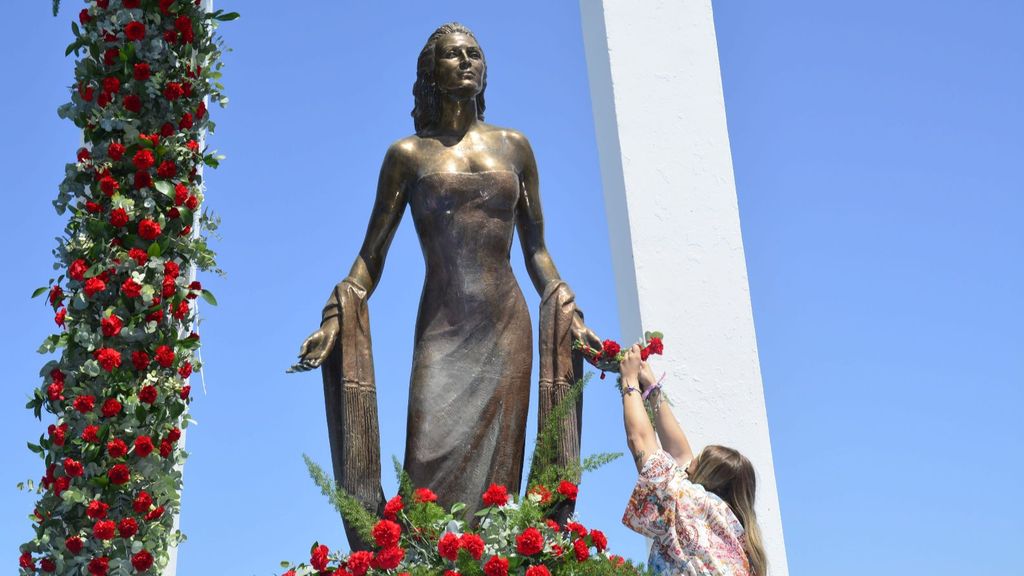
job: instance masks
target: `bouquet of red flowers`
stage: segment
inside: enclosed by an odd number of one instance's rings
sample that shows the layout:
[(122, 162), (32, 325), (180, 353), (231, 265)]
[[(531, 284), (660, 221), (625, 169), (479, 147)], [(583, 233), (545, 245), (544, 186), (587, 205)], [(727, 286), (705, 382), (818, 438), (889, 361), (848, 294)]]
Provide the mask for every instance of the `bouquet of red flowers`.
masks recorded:
[[(602, 379), (605, 372), (619, 372), (621, 362), (625, 355), (625, 351), (620, 344), (613, 340), (604, 340), (601, 350), (596, 350), (580, 340), (575, 340), (572, 348), (581, 352), (587, 361), (602, 372)], [(641, 351), (641, 357), (645, 362), (651, 354), (663, 355), (663, 336), (662, 332), (653, 332), (645, 332), (643, 347)]]

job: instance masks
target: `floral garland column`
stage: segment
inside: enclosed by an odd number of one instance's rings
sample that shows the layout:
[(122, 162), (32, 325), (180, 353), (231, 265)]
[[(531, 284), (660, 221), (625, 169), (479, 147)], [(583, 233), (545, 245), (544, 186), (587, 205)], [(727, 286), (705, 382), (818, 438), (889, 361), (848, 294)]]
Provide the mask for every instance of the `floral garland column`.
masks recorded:
[(43, 381), (28, 405), (40, 419), (44, 411), (56, 417), (37, 442), (28, 446), (44, 460), (45, 474), (37, 489), (40, 496), (33, 515), (34, 538), (20, 547), (20, 574), (157, 574), (169, 564), (169, 549), (184, 539), (173, 523), (180, 503), (181, 467), (186, 455), (178, 444), (188, 423), (189, 377), (197, 367), (194, 300), (201, 296), (214, 304), (213, 296), (189, 277), (191, 269), (212, 270), (216, 263), (204, 236), (193, 233), (193, 227), (212, 230), (216, 223), (199, 210), (205, 193), (200, 166), (216, 167), (219, 158), (201, 147), (203, 133), (213, 130), (205, 102), (227, 102), (220, 92), (221, 44), (214, 31), (218, 21), (235, 19), (238, 14), (206, 11), (200, 0), (90, 0), (71, 27), (75, 38), (66, 53), (78, 55), (71, 101), (58, 111), (82, 129), (85, 145), (67, 169), (54, 207), (70, 218), (55, 253), (59, 275), (35, 295), (47, 294), (59, 332), (44, 340), (40, 353), (61, 352), (41, 369)]

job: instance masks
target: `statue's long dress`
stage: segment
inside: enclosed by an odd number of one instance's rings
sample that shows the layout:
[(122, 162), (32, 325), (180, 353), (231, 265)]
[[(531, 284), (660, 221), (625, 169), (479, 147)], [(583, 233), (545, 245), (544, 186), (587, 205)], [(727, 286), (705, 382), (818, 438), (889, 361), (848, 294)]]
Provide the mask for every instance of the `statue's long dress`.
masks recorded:
[(487, 171), (475, 173), (434, 173), (421, 177), (410, 192), (409, 203), (425, 260), (426, 272), (415, 333), (415, 348), (410, 386), (407, 440), (404, 465), (414, 484), (431, 488), (446, 507), (456, 502), (467, 503), (467, 514), (479, 508), (481, 495), (491, 482), (506, 485), (511, 493), (519, 492), (530, 390), (532, 338), (528, 309), (509, 261), (520, 189), (518, 175), (510, 171)]

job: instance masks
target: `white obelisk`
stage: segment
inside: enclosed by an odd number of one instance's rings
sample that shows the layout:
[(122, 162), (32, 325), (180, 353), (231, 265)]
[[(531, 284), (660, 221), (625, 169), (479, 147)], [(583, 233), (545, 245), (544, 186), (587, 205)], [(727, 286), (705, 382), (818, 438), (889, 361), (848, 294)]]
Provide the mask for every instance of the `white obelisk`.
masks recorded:
[(788, 570), (746, 271), (711, 4), (710, 0), (579, 0), (623, 340), (641, 337), (644, 329), (664, 331), (666, 355), (658, 364), (668, 369), (664, 387), (696, 451), (708, 443), (736, 447), (752, 461), (758, 474), (757, 515), (763, 532), (772, 576), (787, 576)]

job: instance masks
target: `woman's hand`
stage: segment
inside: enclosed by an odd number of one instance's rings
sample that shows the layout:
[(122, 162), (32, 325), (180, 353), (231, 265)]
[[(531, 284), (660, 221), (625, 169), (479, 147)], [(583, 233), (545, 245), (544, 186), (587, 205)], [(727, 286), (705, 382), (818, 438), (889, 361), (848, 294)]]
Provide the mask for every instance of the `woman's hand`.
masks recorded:
[(620, 364), (620, 375), (624, 381), (628, 380), (635, 381), (640, 376), (642, 362), (641, 359), (641, 347), (637, 344), (628, 349)]
[(302, 344), (299, 354), (299, 361), (286, 372), (303, 372), (319, 368), (326, 359), (335, 344), (339, 329), (338, 317), (334, 317), (323, 323), (321, 327), (309, 336)]
[(641, 390), (646, 392), (651, 387), (657, 383), (657, 380), (652, 369), (647, 361), (642, 361), (638, 377)]

